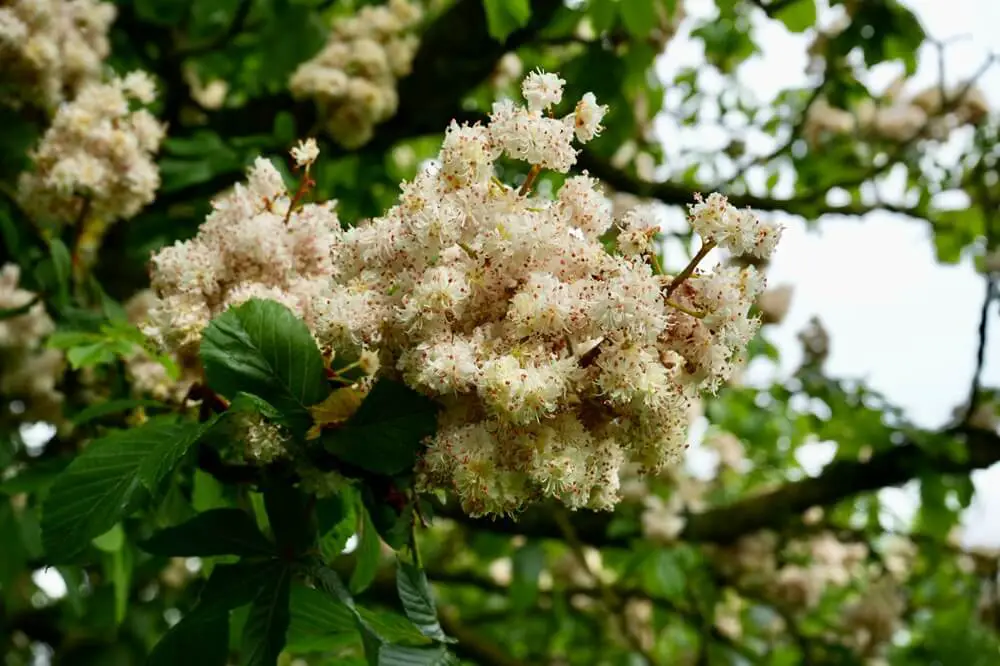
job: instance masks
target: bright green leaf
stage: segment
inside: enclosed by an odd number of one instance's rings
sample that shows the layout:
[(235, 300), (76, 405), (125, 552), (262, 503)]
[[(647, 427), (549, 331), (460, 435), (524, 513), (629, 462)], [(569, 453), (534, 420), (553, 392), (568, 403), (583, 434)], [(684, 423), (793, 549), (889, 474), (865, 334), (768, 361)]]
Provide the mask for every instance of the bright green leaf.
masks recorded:
[(816, 24), (817, 14), (816, 0), (798, 0), (787, 4), (773, 13), (773, 18), (781, 21), (791, 32), (798, 33), (803, 32)]
[(125, 541), (125, 534), (123, 529), (121, 523), (116, 523), (110, 530), (94, 538), (92, 541), (95, 547), (106, 553), (115, 553), (123, 548)]
[(201, 345), (201, 355), (209, 385), (217, 392), (231, 398), (242, 392), (258, 396), (272, 405), (284, 416), (285, 424), (302, 436), (313, 421), (307, 407), (323, 400), (330, 391), (325, 375), (322, 356), (307, 326), (286, 307), (274, 301), (252, 299), (217, 316), (205, 330)]
[(488, 31), (491, 37), (502, 43), (506, 41), (507, 37), (518, 29), (526, 26), (531, 16), (531, 7), (530, 0), (482, 0), (487, 20)]
[(653, 0), (626, 0), (618, 3), (619, 12), (623, 23), (627, 31), (635, 38), (642, 38), (648, 35), (650, 31), (657, 23), (656, 8)]
[(351, 576), (349, 586), (352, 593), (358, 594), (367, 588), (372, 583), (379, 568), (382, 544), (376, 529), (367, 511), (362, 509), (361, 515), (358, 547), (355, 552), (356, 558), (356, 564)]

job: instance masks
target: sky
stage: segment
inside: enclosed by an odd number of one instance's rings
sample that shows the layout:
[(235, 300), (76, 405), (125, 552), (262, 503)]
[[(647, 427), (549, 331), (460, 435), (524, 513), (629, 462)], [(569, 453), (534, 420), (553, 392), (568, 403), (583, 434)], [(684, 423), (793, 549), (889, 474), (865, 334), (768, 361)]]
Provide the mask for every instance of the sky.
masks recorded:
[[(911, 422), (928, 429), (943, 426), (968, 396), (974, 369), (979, 317), (986, 284), (967, 257), (957, 266), (936, 263), (929, 230), (924, 222), (877, 211), (860, 219), (834, 215), (822, 219), (817, 231), (807, 231), (802, 221), (783, 215), (786, 231), (768, 273), (769, 285), (791, 284), (795, 290), (791, 308), (781, 325), (768, 327), (766, 335), (783, 352), (780, 369), (754, 368), (748, 379), (762, 381), (791, 373), (802, 358), (796, 335), (817, 314), (831, 337), (831, 352), (825, 367), (831, 377), (860, 379), (903, 409)], [(1000, 3), (995, 0), (902, 0), (920, 19), (929, 35), (938, 40), (958, 39), (945, 50), (946, 80), (957, 85), (979, 69), (991, 51), (1000, 52), (995, 26), (1000, 25)], [(790, 35), (784, 27), (756, 12), (757, 38), (763, 52), (746, 63), (739, 72), (740, 80), (762, 100), (770, 100), (779, 90), (807, 84), (805, 50), (810, 36)], [(964, 518), (966, 546), (1000, 546), (1000, 467), (975, 472), (976, 498)], [(658, 74), (668, 81), (674, 72), (702, 61), (700, 46), (686, 37), (683, 29), (658, 62)], [(1000, 318), (994, 308), (982, 380), (985, 386), (1000, 386)], [(920, 54), (920, 68), (903, 90), (913, 93), (938, 81), (937, 49), (928, 45)], [(892, 513), (906, 522), (916, 507), (914, 484), (906, 488), (882, 491)], [(1000, 67), (994, 67), (978, 82), (993, 108), (1000, 108)], [(830, 459), (830, 449), (818, 444), (804, 456), (804, 464), (813, 475)], [(667, 145), (675, 142), (710, 141), (711, 136), (678, 136), (670, 123), (657, 123), (658, 134)], [(872, 84), (885, 88), (902, 70), (891, 64), (873, 71)], [(687, 0), (688, 13), (694, 17), (712, 14), (712, 0)]]

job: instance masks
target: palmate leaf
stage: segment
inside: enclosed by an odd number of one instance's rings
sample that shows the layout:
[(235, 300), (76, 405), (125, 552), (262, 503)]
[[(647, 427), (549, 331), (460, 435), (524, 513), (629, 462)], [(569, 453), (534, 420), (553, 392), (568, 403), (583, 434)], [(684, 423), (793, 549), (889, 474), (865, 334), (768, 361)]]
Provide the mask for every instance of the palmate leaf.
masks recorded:
[(43, 505), (42, 530), (43, 543), (49, 562), (67, 562), (82, 552), (93, 538), (105, 533), (116, 523), (149, 497), (180, 458), (211, 426), (214, 420), (204, 424), (178, 423), (165, 420), (154, 420), (136, 428), (113, 432), (92, 442), (56, 479)]
[(284, 306), (274, 301), (252, 299), (217, 316), (205, 330), (200, 349), (201, 356), (209, 386), (215, 391), (232, 399), (241, 392), (260, 397), (275, 408), (282, 415), (281, 422), (302, 437), (313, 423), (308, 407), (324, 400), (330, 392), (321, 354), (306, 325)]

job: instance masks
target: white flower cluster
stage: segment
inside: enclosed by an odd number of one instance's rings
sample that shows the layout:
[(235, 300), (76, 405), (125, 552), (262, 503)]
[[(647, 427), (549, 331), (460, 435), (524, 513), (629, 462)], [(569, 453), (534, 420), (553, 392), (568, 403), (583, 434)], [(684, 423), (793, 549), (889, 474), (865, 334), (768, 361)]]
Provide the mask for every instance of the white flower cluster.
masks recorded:
[[(150, 396), (158, 400), (179, 404), (184, 400), (197, 377), (197, 372), (189, 365), (178, 364), (182, 375), (177, 379), (172, 378), (162, 363), (138, 346), (124, 360), (126, 374), (131, 390), (139, 396)], [(150, 311), (159, 301), (152, 290), (147, 289), (139, 292), (127, 301), (124, 306), (129, 321), (136, 325), (142, 326), (148, 323)]]
[[(45, 310), (44, 304), (38, 301), (24, 314), (0, 320), (0, 393), (6, 401), (17, 401), (18, 405), (14, 412), (17, 419), (25, 422), (40, 421), (61, 424), (64, 395), (56, 388), (64, 370), (63, 353), (42, 346), (43, 339), (55, 329), (54, 323)], [(36, 295), (19, 287), (20, 269), (16, 264), (6, 264), (0, 271), (0, 309), (11, 309), (26, 306)]]
[(90, 83), (81, 90), (74, 100), (60, 107), (39, 145), (32, 153), (34, 169), (22, 174), (18, 184), (18, 197), (26, 210), (41, 220), (63, 224), (74, 224), (83, 217), (107, 225), (116, 220), (131, 218), (152, 200), (160, 182), (158, 169), (153, 158), (164, 135), (164, 128), (147, 109), (130, 110), (130, 102), (148, 104), (155, 99), (155, 84), (145, 72), (136, 71), (106, 83)]
[(805, 540), (795, 540), (789, 544), (779, 567), (779, 543), (776, 535), (769, 531), (762, 531), (743, 537), (732, 546), (718, 553), (719, 564), (727, 576), (743, 586), (758, 588), (768, 597), (792, 610), (802, 610), (814, 608), (829, 587), (844, 587), (857, 580), (862, 579), (869, 573), (865, 567), (868, 549), (864, 543), (843, 543), (830, 532), (822, 532)]
[[(194, 346), (206, 321), (227, 306), (253, 296), (278, 299), (303, 316), (320, 342), (346, 354), (368, 349), (380, 353), (383, 374), (397, 373), (412, 387), (433, 397), (443, 406), (438, 429), (419, 467), (422, 486), (455, 488), (466, 511), (472, 515), (512, 513), (534, 498), (553, 497), (572, 507), (610, 508), (618, 501), (619, 469), (630, 459), (648, 471), (660, 469), (684, 448), (689, 406), (703, 388), (717, 386), (756, 327), (746, 314), (762, 283), (752, 268), (691, 276), (675, 293), (681, 309), (667, 298), (671, 277), (656, 274), (647, 262), (645, 242), (624, 256), (607, 254), (598, 237), (612, 225), (608, 203), (587, 175), (569, 178), (554, 201), (529, 194), (531, 181), (542, 167), (567, 172), (576, 160), (572, 140), (587, 141), (598, 133), (605, 109), (588, 93), (564, 119), (548, 115), (549, 108), (561, 101), (563, 80), (538, 71), (524, 80), (525, 108), (508, 101), (495, 104), (489, 125), (450, 125), (436, 167), (424, 170), (403, 187), (400, 201), (384, 215), (341, 233), (330, 207), (312, 205), (289, 213), (286, 189), (269, 163), (261, 159), (250, 175), (249, 191), (240, 188), (208, 218), (196, 239), (161, 252), (153, 259), (153, 284), (162, 297), (154, 332), (173, 349)], [(502, 155), (530, 162), (529, 180), (517, 190), (494, 178), (494, 161)], [(733, 225), (760, 226), (751, 215), (727, 215)], [(733, 238), (755, 237), (755, 231), (725, 230)], [(295, 157), (301, 162), (316, 159), (304, 146)], [(650, 220), (625, 224), (629, 228), (649, 228)]]
[(116, 14), (113, 3), (96, 0), (7, 0), (0, 7), (0, 102), (39, 104), (51, 110), (64, 100), (73, 97), (82, 86), (100, 79), (103, 63), (110, 50), (107, 34)]
[(878, 105), (870, 99), (862, 102), (852, 111), (835, 107), (822, 98), (816, 100), (807, 111), (803, 134), (810, 146), (820, 146), (825, 136), (859, 134), (895, 142), (906, 142), (923, 135), (938, 140), (944, 140), (954, 128), (965, 125), (979, 125), (989, 113), (989, 107), (984, 94), (978, 88), (965, 86), (947, 91), (944, 96), (939, 86), (934, 86), (919, 93), (910, 99), (897, 99), (894, 90), (887, 95), (891, 103), (887, 105)]
[(889, 644), (900, 625), (905, 606), (898, 587), (891, 579), (881, 579), (870, 586), (857, 601), (845, 608), (843, 618), (843, 628), (847, 635), (846, 643), (861, 657), (870, 659), (879, 656), (884, 646)]
[(329, 281), (334, 272), (331, 250), (339, 244), (341, 232), (333, 202), (305, 205), (292, 209), (292, 201), (281, 175), (268, 159), (258, 158), (249, 171), (247, 185), (237, 184), (232, 192), (212, 203), (214, 208), (200, 228), (196, 238), (162, 249), (152, 259), (152, 286), (160, 299), (150, 310), (146, 332), (183, 362), (196, 356), (201, 333), (212, 317), (235, 305), (253, 298), (274, 299), (284, 304), (308, 322), (312, 322), (312, 300), (329, 292)]
[(419, 40), (413, 31), (422, 14), (419, 6), (407, 0), (392, 0), (386, 5), (364, 7), (355, 15), (335, 20), (326, 46), (315, 57), (299, 66), (288, 84), (295, 98), (314, 100), (328, 133), (335, 141), (348, 148), (358, 147), (371, 139), (375, 126), (392, 117), (398, 107), (397, 80), (409, 73)]

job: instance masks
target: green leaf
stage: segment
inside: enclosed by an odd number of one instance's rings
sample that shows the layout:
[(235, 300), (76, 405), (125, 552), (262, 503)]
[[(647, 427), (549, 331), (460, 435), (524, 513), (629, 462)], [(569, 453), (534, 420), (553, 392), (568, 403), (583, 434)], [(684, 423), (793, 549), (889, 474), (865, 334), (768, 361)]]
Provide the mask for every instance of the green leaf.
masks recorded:
[(66, 357), (69, 362), (71, 367), (75, 370), (113, 363), (116, 357), (114, 351), (104, 341), (77, 347), (68, 350)]
[(321, 591), (299, 584), (292, 584), (290, 596), (290, 620), (287, 636), (287, 648), (293, 652), (308, 652), (328, 650), (337, 645), (346, 637), (356, 641), (358, 637), (358, 629), (355, 618), (348, 608)]
[(434, 643), (431, 639), (422, 634), (414, 624), (407, 618), (397, 613), (382, 611), (374, 611), (361, 606), (357, 608), (359, 615), (371, 632), (384, 642), (415, 647), (422, 647)]
[(185, 426), (183, 430), (179, 430), (167, 437), (158, 445), (149, 451), (138, 470), (138, 477), (141, 483), (152, 493), (156, 493), (164, 480), (190, 448), (202, 438), (220, 420), (220, 415), (215, 415), (204, 423)]
[(156, 419), (133, 429), (112, 432), (92, 442), (67, 468), (54, 483), (43, 505), (42, 534), (45, 551), (50, 562), (66, 562), (80, 554), (93, 538), (102, 534), (149, 497), (147, 487), (156, 487), (151, 481), (160, 481), (156, 475), (165, 473), (167, 460), (176, 458), (177, 449), (188, 446), (199, 437), (203, 429), (196, 424), (178, 424)]
[(619, 11), (626, 30), (635, 38), (642, 38), (648, 35), (650, 31), (657, 23), (656, 9), (652, 0), (628, 0), (618, 3)]
[(315, 578), (317, 586), (340, 603), (351, 613), (362, 639), (366, 658), (369, 664), (376, 664), (380, 650), (385, 640), (370, 624), (368, 619), (362, 616), (352, 597), (337, 574), (331, 568), (324, 566), (313, 567), (311, 572)]
[(531, 16), (531, 7), (530, 0), (483, 0), (483, 5), (486, 15), (489, 35), (499, 42), (504, 43), (508, 36), (518, 29), (526, 26)]
[(422, 569), (397, 557), (397, 590), (406, 615), (420, 631), (424, 635), (432, 639), (443, 642), (454, 642), (444, 632), (437, 618), (437, 612), (425, 573)]
[(268, 579), (253, 602), (244, 627), (240, 662), (246, 666), (274, 666), (285, 644), (290, 618), (290, 592), (291, 569), (283, 566), (276, 576)]
[(274, 555), (274, 546), (258, 529), (255, 520), (243, 510), (232, 508), (221, 508), (207, 511), (180, 525), (159, 531), (148, 540), (138, 545), (151, 554), (176, 557), (235, 555), (248, 557)]
[(72, 261), (70, 253), (65, 244), (57, 238), (50, 241), (50, 250), (53, 267), (61, 302), (68, 303), (70, 291), (70, 281), (72, 273)]
[(184, 617), (161, 638), (146, 661), (144, 666), (176, 666), (181, 663), (190, 666), (225, 666), (227, 662), (229, 637), (229, 625), (228, 614), (224, 611), (212, 613), (200, 612), (196, 610)]
[(815, 25), (817, 18), (817, 13), (816, 0), (799, 0), (790, 3), (774, 12), (772, 16), (776, 19), (781, 21), (792, 33), (800, 33)]
[(221, 483), (209, 474), (197, 468), (194, 472), (192, 495), (192, 506), (196, 511), (201, 512), (224, 507), (226, 503), (224, 497), (224, 489)]
[(51, 489), (43, 506), (42, 528), (44, 548), (50, 561), (57, 562), (70, 560), (84, 549), (91, 539), (107, 531), (123, 516), (128, 514), (147, 495), (137, 477), (138, 469), (148, 453), (148, 447), (154, 446), (175, 427), (156, 424), (132, 430), (115, 432), (90, 444), (59, 477)]
[(446, 666), (459, 663), (447, 650), (445, 646), (441, 645), (423, 648), (394, 645), (384, 645), (379, 652), (378, 666)]
[(397, 382), (383, 379), (377, 382), (356, 413), (343, 427), (324, 433), (322, 440), (326, 448), (340, 459), (374, 473), (394, 475), (411, 469), (424, 439), (436, 431), (436, 408), (430, 399)]
[(405, 545), (409, 537), (409, 531), (413, 518), (414, 507), (412, 501), (407, 502), (400, 508), (387, 500), (387, 495), (390, 490), (388, 487), (375, 489), (369, 483), (361, 487), (361, 492), (364, 505), (379, 534), (385, 543), (396, 551)]
[(617, 16), (619, 2), (616, 0), (591, 0), (588, 7), (588, 12), (592, 23), (596, 32), (601, 33), (611, 29)]
[(536, 541), (530, 541), (514, 552), (512, 559), (512, 578), (510, 588), (510, 595), (511, 605), (513, 609), (522, 611), (533, 606), (538, 596), (538, 583), (540, 574), (545, 564), (545, 553), (541, 543)]
[(125, 542), (125, 535), (121, 523), (116, 523), (110, 530), (92, 540), (95, 547), (106, 553), (113, 553), (121, 550)]
[(317, 537), (315, 525), (308, 507), (309, 500), (303, 492), (286, 483), (279, 483), (266, 489), (264, 493), (264, 501), (269, 523), (278, 546), (279, 551), (293, 555), (302, 554), (314, 544)]
[(122, 547), (105, 555), (104, 569), (106, 575), (112, 583), (114, 596), (114, 617), (116, 625), (120, 625), (124, 620), (127, 614), (129, 598), (131, 588), (133, 564), (132, 549)]
[(367, 510), (362, 510), (358, 546), (356, 551), (356, 564), (351, 576), (349, 585), (352, 593), (358, 594), (367, 588), (372, 583), (379, 568), (381, 552), (381, 541)]
[(242, 561), (235, 564), (224, 564), (215, 566), (209, 579), (200, 595), (196, 611), (210, 613), (226, 612), (253, 602), (270, 581), (277, 578), (286, 567), (285, 563), (275, 560), (268, 560), (263, 562)]
[(318, 531), (320, 538), (320, 550), (324, 561), (331, 561), (341, 554), (349, 538), (355, 534), (358, 522), (356, 494), (350, 487), (346, 487), (336, 495), (318, 500), (315, 507)]
[(258, 396), (272, 405), (284, 416), (284, 423), (301, 437), (313, 422), (307, 406), (321, 402), (330, 393), (321, 354), (306, 325), (284, 306), (274, 301), (252, 299), (214, 318), (203, 334), (201, 356), (209, 385), (217, 392), (231, 398), (242, 392)]
[(170, 409), (169, 405), (160, 401), (143, 399), (124, 398), (97, 403), (89, 406), (76, 413), (71, 419), (74, 425), (78, 426), (111, 414), (115, 414), (138, 408), (151, 408)]

